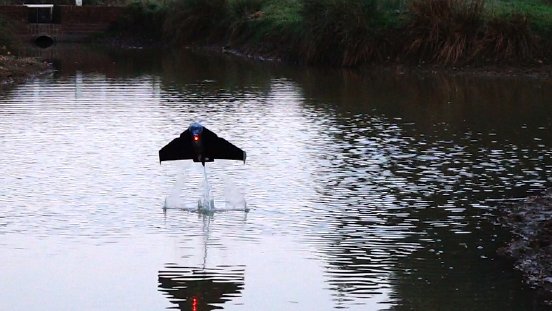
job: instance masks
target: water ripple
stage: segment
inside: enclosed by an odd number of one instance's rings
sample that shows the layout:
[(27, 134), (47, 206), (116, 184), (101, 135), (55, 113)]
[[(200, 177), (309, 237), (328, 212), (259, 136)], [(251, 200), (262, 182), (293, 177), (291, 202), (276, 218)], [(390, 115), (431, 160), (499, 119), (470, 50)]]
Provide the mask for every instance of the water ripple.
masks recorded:
[[(2, 148), (0, 187), (0, 235), (9, 238), (1, 243), (4, 249), (19, 249), (17, 236), (57, 237), (63, 247), (72, 238), (80, 243), (119, 243), (136, 235), (158, 235), (175, 240), (176, 259), (159, 270), (159, 288), (173, 304), (185, 309), (194, 303), (209, 308), (240, 305), (248, 289), (246, 272), (264, 261), (265, 274), (277, 279), (283, 267), (302, 266), (312, 279), (312, 290), (298, 289), (310, 301), (316, 301), (328, 291), (336, 309), (374, 303), (380, 309), (390, 305), (414, 305), (412, 290), (404, 280), (420, 286), (439, 283), (441, 277), (456, 281), (467, 294), (482, 289), (460, 275), (458, 264), (470, 263), (469, 272), (476, 274), (494, 265), (480, 245), (497, 244), (497, 236), (479, 235), (481, 231), (496, 233), (489, 221), (497, 207), (491, 201), (538, 191), (551, 183), (550, 119), (529, 124), (512, 122), (513, 135), (497, 123), (491, 131), (477, 119), (469, 124), (461, 112), (424, 113), (411, 107), (422, 103), (405, 105), (375, 79), (373, 88), (358, 87), (359, 97), (328, 93), (340, 86), (324, 88), (326, 76), (316, 75), (319, 91), (314, 94), (307, 78), (256, 72), (254, 77), (242, 72), (230, 73), (232, 77), (209, 75), (198, 69), (197, 77), (182, 76), (168, 68), (164, 76), (146, 75), (116, 79), (99, 73), (77, 73), (39, 79), (10, 90), (0, 98), (0, 141)], [(226, 193), (239, 193), (247, 203), (250, 213), (232, 211), (208, 216), (190, 212), (200, 195), (202, 172), (196, 163), (158, 163), (157, 150), (196, 119), (248, 152), (247, 164), (219, 161), (207, 166), (217, 206), (223, 206)], [(165, 198), (174, 194), (184, 210), (162, 210)], [(214, 252), (217, 264), (204, 266), (199, 262)], [(280, 307), (285, 308), (303, 299), (290, 295)], [(405, 111), (393, 111), (381, 103), (394, 102)], [(295, 283), (300, 276), (288, 275), (283, 284)], [(407, 100), (413, 100), (409, 89), (401, 89)], [(235, 263), (224, 267), (221, 257)], [(251, 273), (253, 280), (262, 283), (257, 274)], [(180, 60), (192, 68), (198, 65)], [(372, 93), (380, 86), (384, 93)], [(450, 119), (453, 113), (462, 120)]]

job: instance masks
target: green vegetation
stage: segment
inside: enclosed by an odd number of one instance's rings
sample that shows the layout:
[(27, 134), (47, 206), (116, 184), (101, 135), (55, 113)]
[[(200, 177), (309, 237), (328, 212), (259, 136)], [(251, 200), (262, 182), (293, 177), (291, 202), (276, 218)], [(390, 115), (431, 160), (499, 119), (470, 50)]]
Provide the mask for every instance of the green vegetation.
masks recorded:
[(414, 0), (411, 5), (409, 11), (411, 15), (407, 27), (407, 54), (421, 60), (445, 64), (459, 64), (475, 62), (525, 62), (530, 60), (538, 54), (537, 37), (530, 29), (527, 17), (518, 13), (511, 13), (503, 15), (489, 14), (485, 7), (484, 0), (450, 0), (446, 1), (438, 0)]
[(406, 27), (406, 49), (407, 55), (422, 60), (448, 64), (455, 64), (462, 60), (476, 42), (479, 31), (483, 24), (483, 1), (479, 0), (450, 0), (446, 1), (436, 0), (414, 0), (409, 7), (409, 21)]
[(505, 16), (520, 15), (527, 16), (531, 29), (540, 34), (545, 34), (552, 35), (552, 0), (525, 0), (521, 1), (509, 0), (488, 0), (487, 9), (491, 16)]
[(226, 46), (243, 48), (257, 52), (278, 54), (282, 58), (311, 63), (327, 63), (350, 66), (373, 60), (384, 59), (385, 49), (375, 47), (386, 43), (385, 34), (399, 23), (397, 13), (403, 1), (362, 0), (358, 1), (338, 0), (175, 0), (170, 6), (164, 28), (165, 38), (173, 44), (183, 44), (198, 43), (203, 44), (222, 42)]
[(383, 59), (386, 45), (386, 38), (395, 21), (390, 10), (383, 7), (381, 1), (371, 0), (348, 1), (344, 0), (337, 1), (333, 0), (304, 0), (301, 14), (305, 31), (304, 36), (304, 57), (307, 62), (314, 63), (335, 63), (347, 66), (352, 66), (370, 61)]
[(169, 41), (173, 43), (205, 42), (213, 40), (220, 40), (225, 33), (230, 31), (228, 27), (229, 16), (226, 1), (222, 0), (187, 0), (183, 1), (174, 1), (170, 6), (164, 28), (165, 38)]
[(552, 52), (552, 0), (333, 0), (173, 0), (165, 4), (154, 6), (153, 2), (141, 2), (128, 6), (135, 9), (125, 24), (131, 29), (147, 26), (158, 38), (175, 45), (212, 44), (265, 54), (277, 55), (282, 58), (307, 63), (352, 66), (373, 62), (422, 62), (449, 65), (460, 65), (478, 63), (531, 63), (551, 60), (544, 57)]

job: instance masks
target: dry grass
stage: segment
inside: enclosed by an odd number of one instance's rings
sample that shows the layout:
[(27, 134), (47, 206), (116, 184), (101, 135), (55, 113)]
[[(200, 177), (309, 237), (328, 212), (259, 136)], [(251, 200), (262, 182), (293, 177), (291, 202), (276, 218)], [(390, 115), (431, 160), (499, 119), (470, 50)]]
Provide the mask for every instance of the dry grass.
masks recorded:
[(487, 16), (484, 10), (485, 6), (485, 0), (414, 0), (409, 8), (410, 16), (410, 21), (407, 26), (407, 43), (404, 49), (408, 57), (417, 61), (450, 65), (461, 65), (469, 63), (493, 63), (497, 62), (524, 63), (536, 56), (540, 50), (537, 38), (532, 32), (526, 16), (521, 14), (513, 14), (498, 16)]
[(377, 0), (362, 0), (358, 1), (338, 0), (304, 0), (302, 14), (305, 32), (304, 44), (302, 50), (303, 57), (307, 63), (327, 63), (344, 66), (354, 66), (376, 60), (384, 59), (386, 52), (385, 27), (387, 11), (382, 10)]
[(466, 59), (472, 50), (483, 22), (484, 0), (414, 0), (409, 9), (411, 15), (407, 30), (409, 39), (405, 48), (407, 55), (421, 61), (435, 62), (445, 64), (457, 64)]
[(483, 34), (476, 44), (476, 48), (472, 56), (473, 59), (483, 58), (493, 62), (522, 62), (532, 59), (538, 49), (536, 37), (532, 33), (529, 27), (527, 16), (516, 14), (508, 17), (496, 17), (490, 20), (486, 26)]

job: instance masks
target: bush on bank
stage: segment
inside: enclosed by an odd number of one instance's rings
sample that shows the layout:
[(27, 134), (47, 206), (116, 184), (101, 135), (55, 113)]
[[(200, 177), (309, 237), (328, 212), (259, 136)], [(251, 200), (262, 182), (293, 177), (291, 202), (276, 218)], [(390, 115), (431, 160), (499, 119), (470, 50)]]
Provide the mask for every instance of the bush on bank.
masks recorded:
[(328, 63), (347, 66), (353, 66), (372, 61), (382, 61), (391, 53), (392, 43), (389, 39), (393, 36), (392, 31), (397, 21), (390, 10), (382, 5), (383, 1), (373, 0), (348, 1), (344, 0), (303, 0), (301, 14), (303, 22), (304, 34), (303, 39), (305, 43), (301, 50), (304, 60), (309, 63)]
[(150, 4), (133, 5), (136, 9), (127, 24), (145, 25), (162, 35), (163, 40), (175, 45), (204, 44), (216, 44), (263, 53), (275, 54), (282, 58), (304, 63), (352, 66), (373, 62), (391, 62), (432, 63), (448, 65), (459, 65), (479, 63), (529, 63), (543, 60), (552, 50), (552, 0), (355, 0), (174, 0), (152, 9)]
[(217, 41), (221, 40), (227, 31), (227, 24), (229, 20), (227, 4), (225, 0), (180, 0), (170, 4), (167, 17), (163, 26), (164, 37), (170, 42), (176, 44), (198, 42), (204, 43), (210, 41)]
[(167, 5), (153, 0), (145, 0), (132, 2), (125, 6), (125, 10), (120, 19), (111, 29), (112, 33), (120, 34), (125, 36), (134, 37), (141, 37), (145, 39), (157, 39), (162, 37), (163, 35), (162, 27), (167, 16)]
[(413, 0), (409, 8), (409, 21), (406, 27), (407, 38), (405, 47), (406, 55), (422, 61), (453, 65), (478, 62), (527, 62), (540, 55), (537, 36), (531, 29), (527, 15), (520, 13), (510, 13), (501, 15), (489, 14), (486, 9), (484, 0)]

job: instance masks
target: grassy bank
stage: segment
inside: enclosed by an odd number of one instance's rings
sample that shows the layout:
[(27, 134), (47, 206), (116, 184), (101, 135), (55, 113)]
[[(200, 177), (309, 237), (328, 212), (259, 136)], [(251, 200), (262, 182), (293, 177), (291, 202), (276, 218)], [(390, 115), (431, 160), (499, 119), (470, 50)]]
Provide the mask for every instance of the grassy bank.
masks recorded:
[(238, 50), (277, 57), (302, 63), (353, 66), (369, 63), (426, 63), (456, 66), (479, 64), (535, 64), (551, 62), (547, 55), (552, 55), (552, 0), (327, 0), (175, 0), (168, 2), (141, 1), (130, 6), (128, 18), (119, 25), (119, 29), (126, 29), (133, 33), (148, 33), (152, 36), (174, 45), (219, 45)]

